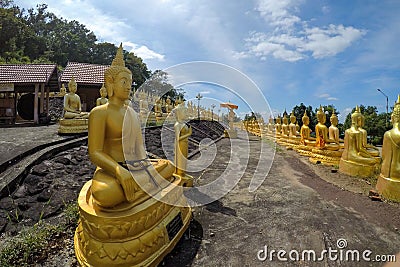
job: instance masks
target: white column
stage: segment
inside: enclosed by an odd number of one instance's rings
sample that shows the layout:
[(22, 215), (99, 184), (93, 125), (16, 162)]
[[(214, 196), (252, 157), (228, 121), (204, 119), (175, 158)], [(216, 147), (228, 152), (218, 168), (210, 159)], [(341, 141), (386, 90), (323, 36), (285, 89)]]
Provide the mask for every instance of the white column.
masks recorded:
[(39, 84), (35, 84), (35, 88), (34, 101), (34, 121), (37, 125), (39, 123), (38, 114), (38, 96), (39, 88)]
[(45, 94), (44, 87), (44, 82), (43, 84), (42, 82), (41, 86), (40, 90), (41, 89), (40, 104), (40, 113), (43, 113), (44, 109), (44, 92)]

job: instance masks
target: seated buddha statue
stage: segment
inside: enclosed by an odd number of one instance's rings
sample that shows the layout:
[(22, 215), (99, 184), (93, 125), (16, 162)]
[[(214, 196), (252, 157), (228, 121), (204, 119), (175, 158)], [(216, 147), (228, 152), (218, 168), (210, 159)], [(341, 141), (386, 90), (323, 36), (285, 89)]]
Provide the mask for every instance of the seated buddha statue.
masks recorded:
[(103, 83), (103, 85), (100, 89), (100, 91), (99, 89), (100, 95), (102, 97), (98, 98), (97, 98), (96, 102), (96, 106), (102, 105), (107, 103), (108, 102), (107, 95), (107, 91)]
[(287, 119), (286, 115), (285, 113), (282, 119), (281, 132), (280, 138), (278, 142), (279, 144), (284, 145), (285, 145), (289, 136), (289, 130), (288, 117)]
[(362, 115), (360, 112), (358, 105), (355, 111), (351, 116), (352, 122), (351, 127), (345, 131), (344, 148), (341, 158), (339, 166), (339, 171), (352, 176), (369, 177), (373, 176), (376, 170), (377, 165), (381, 160), (373, 157), (363, 146), (363, 133), (359, 129), (359, 125), (361, 125)]
[(64, 118), (67, 119), (83, 119), (88, 118), (89, 114), (88, 112), (82, 112), (81, 109), (81, 102), (80, 97), (76, 94), (77, 88), (77, 84), (75, 81), (74, 77), (72, 77), (68, 84), (69, 93), (67, 93), (64, 97)]
[(59, 93), (58, 94), (58, 96), (62, 97), (60, 96), (65, 96), (66, 95), (66, 91), (65, 84), (62, 84), (62, 88), (61, 86)]
[(381, 168), (380, 175), (378, 179), (376, 187), (379, 193), (385, 198), (394, 201), (400, 202), (400, 95), (398, 95), (398, 99), (394, 106), (393, 112), (391, 116), (391, 121), (393, 125), (393, 128), (384, 134), (382, 150), (382, 163)]
[[(137, 114), (126, 102), (130, 95), (130, 90), (132, 82), (132, 74), (125, 66), (121, 55), (114, 60), (112, 66), (105, 71), (105, 85), (109, 98), (108, 104), (95, 107), (91, 112), (89, 119), (88, 146), (90, 160), (98, 167), (93, 177), (92, 182), (91, 191), (95, 204), (104, 209), (114, 207), (122, 203), (134, 203), (142, 200), (141, 198), (150, 197), (138, 186), (143, 184), (147, 186), (158, 185), (147, 175), (138, 175), (138, 177), (132, 177), (132, 173), (130, 172), (131, 162), (139, 162), (139, 165), (148, 166), (150, 165), (144, 146), (141, 131), (140, 121)], [(163, 165), (158, 172), (165, 178), (170, 178), (175, 168), (167, 161), (163, 161)], [(124, 130), (128, 131), (124, 139), (128, 141), (127, 135), (131, 138), (128, 145), (126, 146), (122, 137)]]
[(172, 163), (167, 160), (148, 160), (144, 147), (138, 114), (126, 102), (131, 92), (132, 78), (132, 72), (125, 67), (121, 44), (111, 65), (105, 72), (105, 85), (109, 98), (108, 103), (95, 107), (91, 112), (89, 118), (88, 151), (90, 159), (97, 167), (92, 179), (85, 184), (81, 190), (78, 200), (80, 217), (74, 238), (75, 253), (81, 266), (157, 266), (164, 256), (171, 251), (189, 225), (191, 216), (191, 210), (183, 194), (181, 179), (173, 175), (175, 168)]
[(319, 149), (337, 150), (339, 149), (339, 145), (336, 141), (329, 138), (329, 132), (327, 126), (325, 125), (326, 121), (326, 117), (322, 107), (321, 105), (319, 109), (317, 112), (317, 117), (318, 123), (315, 128), (316, 136), (316, 148)]
[(274, 120), (272, 116), (270, 116), (269, 119), (268, 125), (267, 127), (269, 136), (270, 135), (272, 135), (274, 131), (275, 127), (274, 129)]
[(342, 149), (344, 145), (343, 143), (345, 141), (341, 139), (340, 140), (339, 135), (340, 135), (338, 127), (337, 128), (338, 122), (338, 118), (334, 110), (330, 118), (331, 125), (329, 128), (329, 139), (333, 140), (334, 141), (338, 144), (339, 144)]
[(362, 141), (363, 146), (368, 153), (375, 157), (379, 157), (379, 149), (374, 146), (370, 144), (368, 144), (367, 137), (368, 135), (366, 130), (364, 129), (363, 128), (365, 124), (365, 116), (361, 114), (361, 120), (358, 122), (360, 123), (359, 128), (363, 135), (363, 143)]
[(287, 141), (287, 148), (289, 149), (293, 149), (293, 147), (299, 145), (300, 143), (300, 137), (299, 133), (297, 129), (297, 122), (296, 117), (292, 111), (290, 115), (289, 133), (289, 137)]
[(309, 127), (309, 118), (306, 112), (305, 110), (302, 120), (303, 124), (300, 129), (300, 139), (299, 144), (298, 146), (294, 148), (297, 152), (301, 154), (301, 155), (310, 156), (312, 150), (315, 145), (315, 138), (310, 135), (311, 134), (311, 130)]
[(59, 125), (58, 132), (60, 135), (69, 134), (77, 134), (86, 133), (88, 130), (88, 120), (89, 112), (81, 112), (81, 102), (80, 97), (76, 94), (77, 88), (77, 84), (75, 81), (74, 77), (72, 77), (68, 84), (69, 93), (64, 95), (64, 105), (63, 109), (64, 113), (63, 117), (59, 121)]
[(159, 98), (155, 101), (154, 110), (157, 122), (158, 121), (162, 120), (162, 112), (161, 99)]
[(325, 124), (326, 120), (326, 116), (321, 105), (317, 113), (317, 117), (318, 123), (315, 128), (316, 135), (315, 146), (309, 159), (313, 163), (317, 163), (319, 162), (325, 165), (332, 166), (336, 166), (338, 165), (343, 151), (341, 150), (339, 145), (336, 141), (329, 138), (329, 132), (327, 127)]
[(281, 137), (282, 131), (281, 118), (279, 114), (276, 119), (275, 128), (275, 135), (276, 139), (279, 139)]

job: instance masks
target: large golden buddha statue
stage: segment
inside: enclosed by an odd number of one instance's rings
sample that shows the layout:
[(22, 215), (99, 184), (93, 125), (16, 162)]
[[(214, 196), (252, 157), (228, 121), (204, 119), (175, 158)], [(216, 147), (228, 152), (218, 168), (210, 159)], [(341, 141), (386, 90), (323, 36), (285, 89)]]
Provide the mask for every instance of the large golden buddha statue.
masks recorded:
[(170, 251), (180, 238), (187, 227), (191, 217), (191, 210), (187, 205), (186, 200), (183, 194), (181, 177), (173, 176), (175, 169), (172, 163), (166, 160), (148, 160), (144, 147), (138, 114), (125, 102), (129, 98), (132, 81), (132, 73), (125, 67), (121, 45), (112, 64), (105, 72), (105, 85), (109, 98), (109, 102), (94, 108), (91, 112), (89, 119), (88, 150), (90, 159), (97, 167), (92, 180), (86, 183), (81, 190), (78, 201), (80, 212), (80, 218), (74, 239), (76, 255), (81, 266), (143, 266), (156, 265)]
[(352, 123), (351, 127), (345, 131), (344, 150), (340, 162), (339, 167), (339, 171), (352, 176), (369, 177), (373, 176), (377, 170), (378, 166), (380, 162), (380, 158), (376, 158), (371, 155), (363, 146), (363, 133), (359, 130), (359, 125), (361, 125), (362, 115), (358, 106), (357, 105), (355, 112), (351, 115)]
[(68, 84), (69, 93), (64, 95), (64, 113), (63, 118), (59, 120), (59, 125), (58, 134), (75, 134), (86, 133), (88, 130), (88, 119), (89, 113), (82, 111), (81, 101), (79, 96), (80, 95), (76, 94), (77, 88), (77, 84), (73, 76)]
[(336, 141), (329, 138), (329, 131), (327, 126), (325, 125), (326, 121), (326, 116), (321, 105), (317, 113), (317, 117), (318, 123), (315, 128), (316, 136), (315, 144), (315, 148), (312, 150), (312, 154), (309, 160), (314, 163), (318, 163), (319, 162), (326, 165), (333, 166), (338, 166), (343, 151), (340, 149), (340, 145)]
[(277, 140), (278, 144), (282, 145), (286, 145), (287, 139), (288, 141), (289, 133), (289, 128), (288, 119), (286, 115), (287, 114), (284, 114), (282, 119), (281, 130), (281, 134), (279, 140)]
[(382, 150), (382, 161), (381, 170), (376, 187), (378, 191), (384, 198), (399, 202), (400, 202), (400, 95), (398, 95), (398, 99), (394, 106), (393, 112), (391, 116), (391, 120), (393, 125), (393, 128), (385, 133), (384, 136)]

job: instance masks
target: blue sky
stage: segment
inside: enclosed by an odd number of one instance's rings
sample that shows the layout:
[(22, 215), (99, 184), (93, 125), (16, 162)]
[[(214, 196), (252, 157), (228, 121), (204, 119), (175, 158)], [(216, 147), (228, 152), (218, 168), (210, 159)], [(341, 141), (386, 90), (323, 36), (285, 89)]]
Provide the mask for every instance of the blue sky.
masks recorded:
[[(394, 0), (371, 1), (367, 0), (247, 0), (227, 1), (200, 0), (182, 1), (167, 0), (129, 1), (63, 0), (29, 1), (13, 0), (18, 6), (26, 8), (34, 7), (39, 3), (47, 3), (49, 11), (68, 20), (77, 20), (95, 33), (99, 40), (118, 44), (122, 42), (125, 50), (132, 51), (142, 57), (151, 70), (170, 68), (178, 64), (195, 61), (210, 61), (235, 69), (257, 85), (267, 101), (274, 114), (283, 112), (302, 102), (315, 108), (320, 105), (333, 104), (341, 114), (340, 119), (358, 104), (377, 106), (380, 112), (385, 111), (386, 99), (376, 88), (380, 88), (389, 98), (391, 107), (400, 92), (400, 49), (400, 1)], [(199, 92), (216, 103), (230, 100), (240, 105), (238, 112), (240, 116), (249, 111), (249, 106), (255, 111), (268, 115), (270, 109), (264, 100), (257, 101), (259, 95), (245, 86), (236, 87), (229, 82), (217, 86), (210, 83), (203, 82), (182, 86), (187, 92), (187, 98), (192, 99)], [(233, 90), (235, 94), (229, 96), (229, 90)], [(203, 101), (207, 105), (212, 102)]]

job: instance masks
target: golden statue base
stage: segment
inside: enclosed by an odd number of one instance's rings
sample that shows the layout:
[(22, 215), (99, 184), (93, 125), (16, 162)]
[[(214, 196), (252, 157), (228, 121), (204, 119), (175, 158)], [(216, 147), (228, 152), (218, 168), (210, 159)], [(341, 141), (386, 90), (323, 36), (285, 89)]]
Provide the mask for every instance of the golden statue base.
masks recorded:
[(80, 266), (156, 266), (174, 247), (188, 227), (191, 219), (192, 213), (183, 194), (182, 181), (176, 176), (174, 181), (156, 194), (155, 198), (151, 198), (133, 207), (127, 206), (116, 207), (111, 211), (100, 210), (97, 206), (93, 205), (93, 198), (91, 194), (91, 181), (86, 182), (79, 195), (78, 201), (80, 212), (80, 220), (74, 236), (74, 242), (75, 252)]
[(229, 130), (225, 130), (224, 133), (225, 138), (236, 139), (238, 137), (237, 132), (235, 129), (227, 129)]
[(368, 165), (355, 162), (342, 159), (340, 159), (339, 168), (339, 172), (342, 173), (352, 176), (365, 177), (371, 177), (375, 175), (377, 171), (377, 165)]
[(309, 161), (315, 164), (320, 163), (327, 166), (339, 166), (339, 165), (343, 151), (343, 150), (334, 151), (328, 150), (319, 149), (313, 148), (315, 149), (312, 149)]
[(58, 133), (61, 134), (74, 134), (87, 133), (88, 131), (88, 119), (60, 119), (59, 122), (59, 126)]
[(381, 174), (378, 178), (376, 188), (381, 196), (382, 196), (386, 199), (398, 202), (400, 202), (400, 179), (393, 179), (386, 177), (385, 177)]

